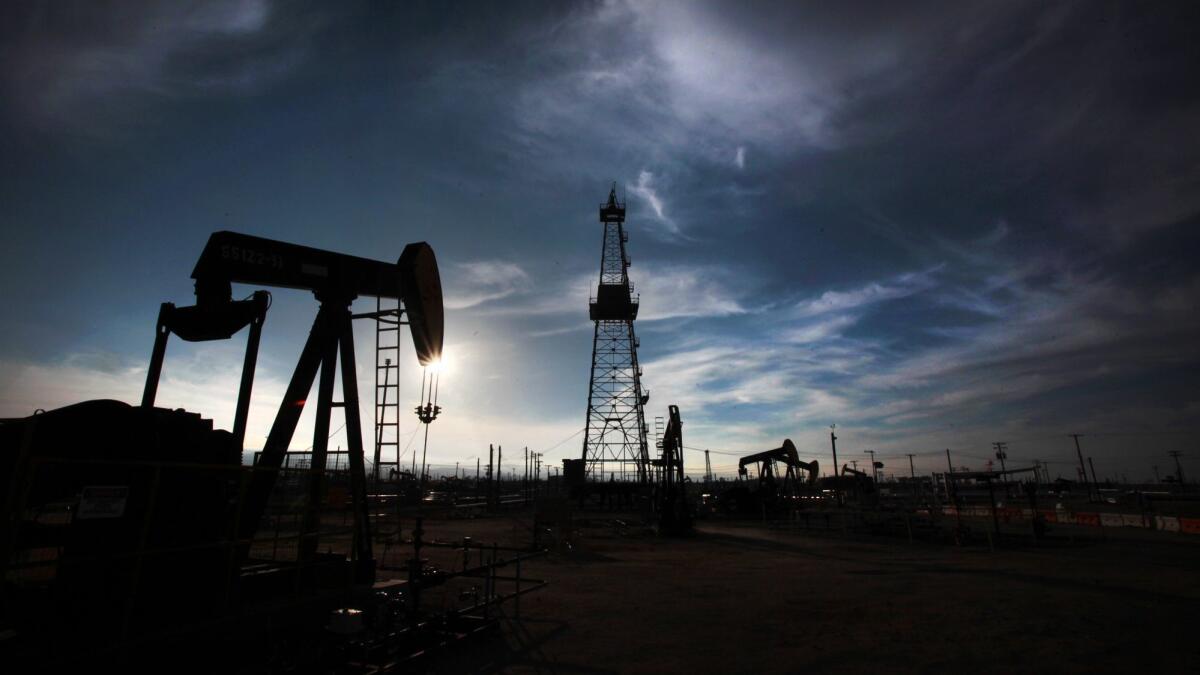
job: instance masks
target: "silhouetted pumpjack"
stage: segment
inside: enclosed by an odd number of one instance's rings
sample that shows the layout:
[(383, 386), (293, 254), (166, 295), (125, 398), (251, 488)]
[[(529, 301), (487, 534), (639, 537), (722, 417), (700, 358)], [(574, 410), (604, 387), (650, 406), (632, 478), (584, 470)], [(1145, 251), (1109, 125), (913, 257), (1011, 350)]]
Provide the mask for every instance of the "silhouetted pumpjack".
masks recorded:
[[(239, 450), (243, 443), (261, 327), (269, 304), (269, 294), (258, 290), (246, 301), (232, 301), (232, 283), (245, 283), (312, 291), (321, 305), (256, 466), (269, 470), (255, 472), (242, 504), (239, 539), (248, 540), (256, 530), (298, 422), (319, 368), (321, 374), (311, 463), (312, 483), (307, 529), (316, 529), (316, 507), (321, 501), (335, 373), (340, 354), (344, 411), (349, 454), (354, 527), (354, 548), (359, 580), (373, 579), (374, 568), (369, 527), (350, 305), (359, 295), (402, 299), (419, 362), (424, 366), (440, 358), (443, 338), (443, 307), (439, 273), (432, 248), (423, 242), (406, 245), (397, 264), (393, 264), (226, 231), (212, 234), (193, 271), (197, 305), (179, 308), (168, 302), (161, 306), (154, 349), (141, 406), (153, 407), (167, 341), (172, 332), (189, 341), (227, 339), (247, 324), (251, 327), (235, 415), (234, 436)], [(309, 537), (307, 554), (311, 554), (318, 541)]]
[(791, 486), (798, 483), (799, 479), (796, 473), (797, 469), (803, 469), (808, 473), (807, 482), (810, 486), (814, 485), (819, 475), (819, 466), (818, 461), (804, 462), (799, 459), (797, 450), (791, 439), (785, 439), (782, 447), (742, 457), (739, 461), (739, 475), (747, 476), (747, 464), (759, 464), (758, 476), (760, 487), (765, 483), (774, 483), (776, 478), (775, 462), (782, 462), (785, 467), (784, 486)]
[[(819, 474), (818, 461), (804, 462), (800, 460), (794, 443), (789, 439), (785, 439), (781, 447), (745, 456), (739, 460), (739, 476), (748, 477), (748, 466), (752, 464), (757, 466), (757, 486), (752, 490), (744, 484), (737, 484), (725, 491), (720, 497), (726, 509), (755, 512), (761, 507), (772, 509), (790, 504), (800, 495), (800, 480), (797, 471), (803, 468), (808, 474), (806, 484), (810, 487), (814, 486)], [(784, 467), (783, 476), (778, 475), (780, 462)]]
[[(290, 618), (258, 612), (288, 595), (305, 598), (367, 584), (374, 580), (352, 334), (350, 304), (360, 294), (401, 299), (419, 361), (430, 364), (441, 353), (443, 326), (441, 287), (433, 251), (426, 243), (408, 244), (396, 265), (229, 232), (213, 233), (195, 268), (196, 304), (188, 307), (162, 306), (141, 407), (110, 400), (87, 401), (0, 424), (0, 561), (20, 566), (30, 550), (50, 548), (56, 551), (54, 582), (6, 586), (0, 622), (35, 616), (46, 625), (27, 634), (30, 652), (41, 654), (63, 641), (84, 650), (190, 623), (224, 620), (243, 610), (272, 624)], [(247, 413), (260, 333), (270, 301), (269, 293), (257, 291), (246, 300), (232, 300), (234, 282), (311, 290), (321, 305), (255, 468), (241, 467)], [(250, 331), (232, 435), (196, 413), (153, 406), (169, 337), (173, 333), (188, 341), (227, 339), (249, 324)], [(310, 499), (290, 502), (304, 505), (296, 558), (253, 559), (250, 549), (317, 372), (321, 373), (310, 470), (302, 487)], [(323, 500), (330, 411), (336, 406), (344, 407), (348, 440), (354, 536), (350, 554), (318, 553), (318, 514)], [(333, 386), (340, 353), (344, 402), (333, 403)], [(63, 513), (69, 517), (44, 524), (38, 513)]]

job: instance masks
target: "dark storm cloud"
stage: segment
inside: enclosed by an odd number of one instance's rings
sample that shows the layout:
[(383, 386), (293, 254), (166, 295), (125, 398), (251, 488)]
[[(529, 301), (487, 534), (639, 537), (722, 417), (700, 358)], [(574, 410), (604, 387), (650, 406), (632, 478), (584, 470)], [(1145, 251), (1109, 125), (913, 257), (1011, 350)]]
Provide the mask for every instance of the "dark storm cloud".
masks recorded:
[[(1196, 110), (1195, 88), (1186, 85), (1196, 61), (1183, 27), (1195, 22), (1173, 10), (1151, 9), (1146, 17), (1134, 10), (1089, 4), (1020, 11), (963, 36), (921, 34), (917, 48), (879, 76), (891, 84), (866, 91), (837, 114), (834, 124), (845, 147), (833, 161), (792, 163), (814, 196), (851, 210), (894, 244), (910, 246), (920, 235), (982, 233), (997, 227), (1025, 246), (1037, 235), (1061, 235), (1054, 242), (1063, 246), (1080, 237), (1084, 248), (1115, 232), (1174, 224), (1195, 213), (1194, 192), (1194, 164), (1180, 159), (1195, 156), (1196, 139), (1189, 123)], [(1147, 209), (1131, 208), (1131, 195), (1152, 195)]]
[[(10, 175), (8, 223), (45, 214), (26, 194), (79, 204), (135, 203), (148, 220), (171, 221), (198, 241), (214, 217), (253, 224), (263, 233), (366, 254), (414, 228), (437, 240), (462, 349), (475, 377), (457, 406), (516, 417), (534, 409), (555, 421), (576, 417), (586, 378), (588, 285), (594, 281), (598, 239), (593, 209), (614, 179), (630, 202), (634, 280), (643, 293), (643, 359), (656, 404), (681, 403), (694, 434), (739, 447), (818, 432), (833, 421), (880, 449), (984, 443), (993, 432), (1047, 436), (1081, 428), (1196, 430), (1200, 399), (1186, 384), (1195, 378), (1196, 227), (1200, 212), (1196, 25), (1199, 11), (1185, 4), (1085, 3), (596, 3), (300, 5), (261, 3), (31, 5), (6, 9), (4, 75)], [(108, 155), (108, 172), (150, 194), (176, 194), (159, 205), (118, 184), (100, 194), (46, 184), (107, 185), (87, 152)], [(126, 239), (175, 245), (148, 225), (128, 225)], [(69, 145), (71, 160), (20, 161)], [(70, 145), (79, 134), (99, 139), (89, 152)], [(22, 234), (27, 251), (48, 245), (36, 235)], [(532, 393), (515, 396), (502, 384), (518, 380)], [(178, 173), (182, 187), (159, 182)]]
[(298, 20), (275, 11), (267, 0), (230, 1), (196, 3), (114, 2), (13, 3), (6, 11), (4, 80), (9, 110), (25, 125), (89, 133), (104, 133), (129, 124), (156, 99), (254, 90), (290, 71), (304, 59), (304, 42), (320, 24), (320, 16)]

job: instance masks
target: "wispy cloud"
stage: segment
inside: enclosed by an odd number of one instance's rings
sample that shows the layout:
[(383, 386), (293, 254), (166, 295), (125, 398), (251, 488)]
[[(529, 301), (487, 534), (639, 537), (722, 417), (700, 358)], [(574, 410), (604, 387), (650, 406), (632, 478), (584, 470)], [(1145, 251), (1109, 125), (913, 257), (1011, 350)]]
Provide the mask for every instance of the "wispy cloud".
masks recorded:
[[(635, 294), (640, 297), (639, 320), (645, 322), (688, 318), (732, 316), (754, 311), (742, 303), (747, 290), (747, 283), (730, 269), (715, 265), (693, 265), (665, 264), (652, 260), (645, 260), (630, 269)], [(598, 274), (586, 273), (544, 284), (535, 282), (524, 276), (512, 276), (509, 283), (503, 283), (505, 302), (480, 307), (474, 310), (492, 316), (540, 316), (569, 315), (586, 316), (588, 299), (595, 296)], [(557, 334), (557, 330), (541, 334)]]
[(910, 296), (927, 290), (934, 287), (936, 283), (934, 278), (937, 268), (928, 271), (908, 273), (880, 282), (870, 282), (862, 286), (846, 290), (829, 290), (817, 297), (804, 300), (796, 304), (794, 311), (798, 317), (809, 317), (858, 309), (868, 305)]
[(662, 265), (651, 261), (638, 274), (636, 289), (643, 298), (639, 313), (639, 320), (648, 321), (682, 318), (732, 316), (750, 311), (741, 303), (741, 296), (746, 290), (736, 282), (730, 270), (715, 266)]
[(779, 334), (783, 341), (793, 344), (809, 344), (827, 342), (832, 338), (840, 336), (844, 330), (854, 325), (857, 321), (857, 317), (849, 314), (842, 314), (833, 316), (819, 317), (814, 320), (805, 322), (798, 326), (783, 329)]
[[(815, 434), (832, 422), (848, 427), (878, 448), (911, 448), (913, 443), (952, 444), (976, 441), (988, 432), (1047, 436), (1086, 419), (1100, 428), (1112, 428), (1121, 414), (1104, 419), (1094, 409), (1080, 409), (1058, 393), (1073, 388), (1135, 377), (1153, 364), (1164, 369), (1188, 361), (1171, 347), (1181, 336), (1200, 332), (1187, 302), (1155, 307), (1155, 297), (1190, 297), (1190, 282), (1174, 292), (1139, 295), (1104, 278), (1079, 276), (1051, 285), (1033, 283), (1055, 268), (1006, 265), (1004, 259), (992, 259), (993, 266), (1010, 270), (1004, 277), (984, 270), (969, 280), (956, 276), (947, 265), (864, 284), (847, 290), (830, 290), (797, 304), (791, 313), (754, 317), (764, 328), (751, 337), (732, 338), (718, 332), (694, 331), (668, 355), (644, 362), (656, 394), (687, 407), (689, 418), (712, 434), (746, 448), (721, 430), (723, 421), (753, 420), (765, 436)], [(974, 298), (1002, 319), (951, 327), (936, 320), (921, 331), (937, 338), (896, 351), (892, 329), (870, 331), (879, 337), (863, 337), (861, 323), (882, 321), (890, 302), (904, 299), (910, 309), (944, 307), (947, 293)], [(1177, 424), (1188, 415), (1179, 407), (1155, 415), (1158, 424)], [(1160, 325), (1164, 310), (1176, 317)]]
[(529, 275), (518, 264), (502, 261), (475, 261), (453, 264), (453, 274), (448, 275), (448, 288), (444, 302), (446, 308), (457, 310), (473, 307), (488, 302), (505, 298), (530, 287)]
[[(659, 193), (659, 183), (654, 174), (646, 170), (641, 170), (635, 183), (626, 187), (628, 191), (645, 204), (653, 215), (651, 222), (658, 225), (669, 234), (675, 236), (680, 236), (684, 233), (671, 216), (667, 215), (665, 202)], [(635, 202), (634, 207), (640, 206)]]

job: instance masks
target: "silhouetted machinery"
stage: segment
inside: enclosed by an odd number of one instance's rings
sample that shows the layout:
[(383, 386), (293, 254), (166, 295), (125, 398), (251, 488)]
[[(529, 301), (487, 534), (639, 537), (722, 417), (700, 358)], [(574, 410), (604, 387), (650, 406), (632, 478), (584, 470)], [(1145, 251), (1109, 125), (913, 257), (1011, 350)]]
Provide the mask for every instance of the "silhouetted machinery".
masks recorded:
[(861, 506), (872, 506), (878, 501), (878, 497), (874, 480), (867, 473), (859, 471), (844, 464), (839, 475), (822, 478), (819, 484), (823, 490), (833, 491), (840, 495), (843, 500), (854, 502)]
[[(795, 446), (790, 439), (785, 439), (781, 447), (745, 456), (739, 460), (739, 476), (745, 478), (749, 475), (748, 466), (755, 465), (757, 479), (753, 488), (743, 484), (733, 486), (720, 497), (726, 511), (758, 512), (765, 508), (772, 510), (794, 505), (804, 492), (812, 493), (819, 474), (819, 465), (816, 460), (805, 462), (800, 460)], [(801, 482), (798, 471), (804, 470), (808, 477)]]
[(692, 507), (687, 498), (683, 456), (682, 433), (682, 424), (678, 407), (670, 404), (668, 419), (662, 439), (662, 453), (660, 458), (651, 462), (660, 478), (656, 487), (655, 507), (657, 511), (660, 533), (676, 534), (690, 530), (692, 525)]
[[(57, 644), (100, 644), (138, 634), (141, 629), (234, 615), (245, 618), (249, 604), (285, 594), (318, 598), (324, 590), (369, 585), (374, 577), (350, 306), (357, 296), (400, 298), (418, 359), (424, 365), (439, 359), (443, 337), (442, 295), (435, 255), (426, 243), (408, 244), (395, 265), (231, 232), (216, 232), (210, 238), (194, 270), (196, 305), (185, 307), (162, 304), (141, 407), (110, 400), (90, 401), (0, 424), (0, 484), (5, 487), (0, 545), (5, 569), (2, 626), (21, 625), (21, 636), (53, 635), (54, 643), (23, 645), (29, 655)], [(245, 300), (232, 300), (232, 283), (310, 290), (321, 305), (256, 465), (243, 467), (242, 454), (259, 338), (271, 297), (259, 290)], [(170, 334), (191, 342), (225, 339), (250, 326), (232, 433), (217, 429), (199, 414), (153, 407)], [(342, 553), (321, 552), (319, 512), (324, 501), (330, 418), (333, 407), (343, 408), (347, 430), (352, 531)], [(280, 480), (298, 483), (302, 512), (290, 560), (265, 560), (260, 527), (273, 521), (266, 509)], [(285, 455), (319, 372), (314, 439), (307, 470), (282, 478)], [(332, 400), (340, 356), (342, 402)]]

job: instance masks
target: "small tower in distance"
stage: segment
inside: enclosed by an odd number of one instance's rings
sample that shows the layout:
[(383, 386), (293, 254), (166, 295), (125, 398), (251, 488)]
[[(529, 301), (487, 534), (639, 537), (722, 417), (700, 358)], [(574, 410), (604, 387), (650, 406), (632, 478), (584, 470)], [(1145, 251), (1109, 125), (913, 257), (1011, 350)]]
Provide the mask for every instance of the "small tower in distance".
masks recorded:
[(606, 203), (600, 205), (599, 217), (604, 229), (599, 281), (596, 294), (589, 302), (590, 317), (595, 323), (586, 428), (582, 452), (587, 479), (594, 481), (611, 480), (648, 482), (649, 461), (644, 408), (650, 394), (642, 390), (640, 379), (642, 374), (637, 357), (638, 342), (634, 330), (639, 304), (628, 276), (629, 259), (626, 250), (628, 235), (624, 228), (625, 204), (618, 201), (614, 182)]

